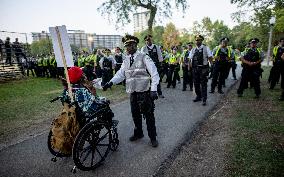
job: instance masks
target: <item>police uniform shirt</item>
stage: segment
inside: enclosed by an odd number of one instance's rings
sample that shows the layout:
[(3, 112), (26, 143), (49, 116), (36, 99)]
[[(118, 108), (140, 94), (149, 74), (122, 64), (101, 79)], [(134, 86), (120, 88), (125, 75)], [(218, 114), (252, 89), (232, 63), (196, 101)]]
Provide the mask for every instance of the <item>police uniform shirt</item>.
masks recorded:
[[(225, 48), (218, 46), (214, 48), (212, 52), (212, 53), (214, 57), (216, 53), (219, 47), (220, 47), (220, 48), (219, 52), (220, 51), (219, 53), (220, 55), (220, 52), (226, 53), (228, 53), (230, 51), (231, 52), (230, 57), (229, 61), (230, 60), (234, 60), (234, 54), (235, 56), (233, 49), (229, 50), (229, 46), (227, 47), (223, 47)], [(229, 53), (228, 56), (229, 58)]]
[(202, 44), (200, 47), (197, 47), (197, 46), (191, 50), (191, 51), (188, 57), (190, 59), (191, 63), (195, 52), (195, 50), (202, 50), (200, 49), (206, 50), (204, 51), (208, 54), (206, 54), (208, 58), (213, 56), (208, 46), (206, 46)]
[(246, 51), (241, 52), (241, 57), (243, 57), (247, 54), (248, 50), (258, 51), (259, 49), (260, 58), (262, 62), (264, 59), (264, 53), (261, 49), (257, 48), (249, 48), (245, 50)]
[[(146, 66), (146, 68), (149, 73), (151, 77), (151, 91), (157, 91), (157, 86), (159, 83), (159, 79), (160, 81), (159, 75), (157, 71), (157, 69), (154, 63), (151, 58), (147, 55), (143, 59)], [(120, 69), (119, 70), (115, 75), (110, 81), (111, 82), (114, 84), (117, 84), (121, 82), (125, 79), (125, 71), (131, 66), (126, 66), (125, 61), (131, 59), (131, 55), (124, 55), (125, 59), (124, 59)], [(137, 51), (132, 55), (134, 60), (134, 61), (138, 54), (142, 52)]]
[(147, 46), (147, 45), (142, 47), (141, 52), (144, 53), (148, 54), (149, 56), (148, 48), (150, 48), (151, 50), (155, 47), (153, 46), (156, 46), (156, 48), (158, 56), (158, 59), (161, 63), (163, 60), (163, 58), (162, 53), (159, 46), (154, 44), (150, 45), (152, 46)]
[(112, 68), (114, 68), (116, 64), (116, 62), (114, 58), (110, 55), (111, 56), (106, 57), (108, 56), (105, 56), (101, 57), (100, 61), (99, 62), (101, 68), (105, 68), (103, 66), (103, 64), (104, 59), (110, 60), (112, 63)]

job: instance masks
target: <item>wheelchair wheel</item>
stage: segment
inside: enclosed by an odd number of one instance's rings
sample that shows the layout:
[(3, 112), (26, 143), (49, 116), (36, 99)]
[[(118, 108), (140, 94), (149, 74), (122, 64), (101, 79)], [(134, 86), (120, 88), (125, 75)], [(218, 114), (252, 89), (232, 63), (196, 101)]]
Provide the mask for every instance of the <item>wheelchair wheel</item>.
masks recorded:
[(72, 155), (70, 154), (66, 154), (62, 153), (57, 149), (55, 149), (52, 145), (51, 141), (52, 135), (52, 131), (50, 131), (48, 137), (48, 141), (47, 141), (49, 152), (50, 150), (51, 154), (57, 157), (67, 157)]
[(110, 129), (105, 127), (107, 127), (104, 123), (100, 123), (96, 121), (93, 121), (84, 126), (80, 131), (75, 140), (73, 147), (73, 159), (75, 164), (80, 170), (87, 171), (94, 169), (100, 165), (104, 161), (108, 154), (109, 153), (111, 140), (112, 137)]

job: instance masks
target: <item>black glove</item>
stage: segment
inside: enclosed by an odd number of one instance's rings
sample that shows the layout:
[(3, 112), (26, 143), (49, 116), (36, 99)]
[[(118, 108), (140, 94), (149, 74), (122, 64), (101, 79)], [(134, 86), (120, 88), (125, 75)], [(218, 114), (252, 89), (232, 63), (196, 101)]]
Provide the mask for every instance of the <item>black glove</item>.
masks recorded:
[(150, 94), (151, 99), (153, 100), (157, 100), (158, 98), (157, 91), (151, 91)]
[(113, 83), (111, 82), (107, 82), (103, 87), (104, 92), (105, 91), (113, 85)]

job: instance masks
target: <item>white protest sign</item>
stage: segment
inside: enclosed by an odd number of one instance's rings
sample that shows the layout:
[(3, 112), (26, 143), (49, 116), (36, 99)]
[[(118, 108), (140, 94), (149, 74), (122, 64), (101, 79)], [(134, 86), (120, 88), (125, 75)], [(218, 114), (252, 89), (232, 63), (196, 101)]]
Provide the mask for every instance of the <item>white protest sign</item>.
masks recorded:
[[(74, 66), (73, 57), (72, 53), (68, 36), (66, 27), (64, 24), (63, 26), (51, 27), (49, 27), (49, 30), (52, 40), (54, 52), (57, 64), (57, 67), (64, 67), (63, 61), (63, 57), (65, 57), (66, 61), (67, 67), (71, 67)], [(63, 53), (60, 48), (60, 43), (61, 43), (63, 51)], [(58, 29), (58, 34), (57, 32)], [(63, 55), (65, 56), (62, 56)]]

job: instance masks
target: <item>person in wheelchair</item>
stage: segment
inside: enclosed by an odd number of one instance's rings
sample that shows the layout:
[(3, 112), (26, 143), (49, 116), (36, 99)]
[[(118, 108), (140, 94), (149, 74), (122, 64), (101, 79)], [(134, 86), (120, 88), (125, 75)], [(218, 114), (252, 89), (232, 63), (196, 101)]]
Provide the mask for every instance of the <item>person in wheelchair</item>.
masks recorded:
[(104, 90), (111, 87), (113, 84), (117, 84), (121, 82), (126, 78), (126, 92), (131, 94), (130, 95), (131, 110), (134, 124), (135, 124), (134, 133), (129, 139), (131, 141), (135, 141), (144, 137), (142, 127), (142, 114), (146, 121), (148, 133), (151, 143), (153, 147), (158, 147), (158, 142), (156, 138), (157, 135), (156, 130), (154, 112), (155, 105), (153, 100), (158, 99), (157, 90), (157, 86), (159, 83), (160, 78), (155, 65), (153, 61), (147, 54), (137, 51), (137, 44), (139, 43), (139, 39), (136, 36), (126, 35), (122, 40), (126, 49), (127, 54), (124, 59), (120, 69), (116, 73), (114, 77), (107, 83), (103, 86)]
[[(72, 85), (72, 90), (74, 98), (74, 103), (77, 109), (76, 110), (77, 117), (81, 127), (88, 120), (82, 119), (82, 117), (87, 118), (87, 119), (92, 117), (89, 116), (91, 116), (108, 103), (97, 96), (96, 89), (93, 87), (92, 82), (88, 81), (81, 68), (75, 66), (68, 69), (68, 73), (70, 82)], [(63, 100), (65, 100), (70, 103), (70, 99), (68, 95), (67, 83), (63, 78), (63, 84), (65, 88), (63, 92)]]

